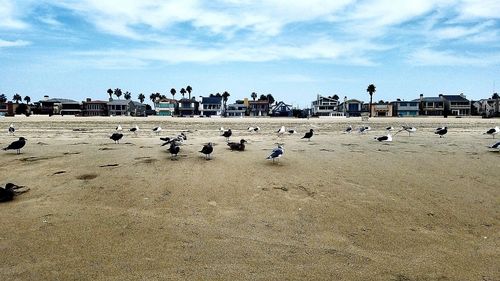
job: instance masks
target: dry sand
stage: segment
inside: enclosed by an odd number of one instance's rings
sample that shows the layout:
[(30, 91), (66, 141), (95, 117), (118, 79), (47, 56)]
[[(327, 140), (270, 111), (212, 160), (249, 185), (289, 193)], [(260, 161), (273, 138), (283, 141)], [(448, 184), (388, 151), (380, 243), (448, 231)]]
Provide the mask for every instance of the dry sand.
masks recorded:
[[(362, 123), (359, 118), (339, 119), (280, 119), (108, 118), (40, 117), (0, 118), (2, 148), (21, 135), (29, 140), (21, 155), (1, 150), (0, 167), (0, 185), (10, 181), (32, 189), (12, 202), (0, 204), (0, 280), (398, 280), (500, 280), (500, 155), (485, 147), (495, 141), (481, 134), (500, 120), (441, 118), (381, 118)], [(186, 129), (189, 140), (182, 146), (179, 160), (173, 160), (150, 129), (158, 125), (164, 129), (162, 136), (173, 136)], [(282, 138), (287, 152), (278, 165), (264, 159), (279, 140), (274, 133), (281, 125), (296, 129), (300, 134)], [(386, 126), (408, 124), (418, 127), (417, 133), (411, 137), (400, 132), (389, 145), (373, 141), (374, 136), (383, 134)], [(217, 131), (220, 126), (233, 129), (233, 140), (248, 139), (247, 152), (230, 152)], [(119, 122), (125, 130), (136, 124), (142, 129), (137, 137), (127, 131), (121, 144), (113, 144), (109, 137)], [(374, 130), (365, 135), (341, 133), (347, 125), (371, 125)], [(208, 161), (198, 152), (204, 143), (210, 141), (216, 144), (212, 160)], [(442, 139), (433, 134), (433, 128), (443, 125), (449, 126), (449, 133)], [(309, 141), (299, 139), (308, 128), (314, 128), (317, 134)], [(6, 129), (11, 122), (17, 127), (16, 136), (7, 136)], [(260, 126), (261, 132), (253, 135), (245, 130), (249, 126)]]

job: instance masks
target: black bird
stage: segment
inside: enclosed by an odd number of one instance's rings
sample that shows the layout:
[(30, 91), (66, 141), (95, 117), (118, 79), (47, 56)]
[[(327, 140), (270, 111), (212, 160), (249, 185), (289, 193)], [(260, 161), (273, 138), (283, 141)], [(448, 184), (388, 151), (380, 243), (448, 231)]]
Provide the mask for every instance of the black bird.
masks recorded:
[(296, 134), (297, 132), (297, 131), (293, 129), (289, 129), (288, 132), (290, 134)]
[(170, 145), (169, 149), (168, 150), (171, 154), (172, 157), (177, 157), (178, 153), (180, 152), (180, 148), (175, 142), (171, 142)]
[(440, 136), (441, 139), (446, 133), (447, 135), (447, 127), (442, 127), (444, 128), (438, 128), (435, 132), (435, 134), (441, 135)]
[(243, 139), (241, 139), (239, 143), (237, 142), (231, 142), (227, 143), (227, 144), (231, 150), (244, 151), (245, 149), (245, 143), (247, 143), (247, 141)]
[(5, 150), (16, 150), (18, 155), (19, 153), (20, 155), (20, 149), (24, 147), (26, 143), (27, 138), (26, 140), (24, 137), (20, 137), (19, 140), (13, 142), (7, 147), (2, 149)]
[(152, 129), (152, 131), (158, 135), (159, 135), (159, 134), (162, 130), (163, 129), (159, 126)]
[(204, 145), (201, 151), (198, 152), (205, 154), (205, 158), (208, 159), (212, 158), (210, 156), (213, 151), (213, 145), (210, 141), (208, 144)]
[(375, 139), (380, 142), (392, 142), (392, 136), (390, 133), (384, 136), (376, 137), (373, 139)]
[(302, 138), (302, 139), (307, 138), (310, 142), (310, 139), (313, 135), (314, 130), (312, 129), (310, 129), (310, 131), (306, 133), (305, 134)]
[[(12, 183), (7, 183), (4, 188), (0, 188), (0, 202), (3, 202), (12, 201), (16, 195), (29, 191), (29, 188), (25, 188), (24, 186), (18, 186)], [(19, 190), (19, 189), (23, 189), (24, 190)]]
[(160, 146), (164, 146), (171, 143), (173, 140), (171, 138), (167, 137), (162, 137), (159, 139), (165, 142)]
[(123, 134), (121, 133), (113, 133), (110, 138), (110, 139), (114, 140), (115, 143), (119, 143), (119, 141), (123, 136)]
[(345, 133), (351, 133), (353, 129), (351, 125), (350, 125), (345, 129)]
[(232, 133), (231, 129), (226, 130), (228, 131), (223, 131), (225, 132), (221, 135), (226, 138), (227, 141), (229, 141), (229, 139), (232, 134)]

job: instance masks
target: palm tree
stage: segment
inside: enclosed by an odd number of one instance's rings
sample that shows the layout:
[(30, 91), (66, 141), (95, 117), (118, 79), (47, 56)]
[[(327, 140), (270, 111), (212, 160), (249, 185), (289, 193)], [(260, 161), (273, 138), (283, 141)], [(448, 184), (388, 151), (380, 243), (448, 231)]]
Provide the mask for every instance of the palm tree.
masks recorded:
[(13, 96), (12, 100), (16, 102), (16, 104), (20, 102), (18, 101), (22, 101), (22, 97), (17, 93)]
[(500, 97), (498, 93), (494, 93), (492, 97), (492, 99), (495, 99), (495, 116), (498, 116), (499, 114), (499, 103)]
[(274, 97), (270, 94), (269, 93), (266, 97), (267, 99), (269, 104), (273, 104), (275, 101)]
[(224, 116), (226, 116), (227, 106), (228, 97), (231, 95), (226, 91), (224, 91), (222, 95), (224, 108)]
[(262, 101), (267, 100), (267, 96), (262, 94), (261, 94), (259, 98), (259, 101)]
[(376, 91), (376, 88), (374, 84), (370, 84), (367, 88), (367, 90), (365, 90), (369, 93), (370, 97), (369, 112), (369, 117), (372, 117), (372, 99), (373, 95)]
[(130, 100), (131, 98), (131, 93), (127, 91), (124, 93), (124, 97), (126, 100)]
[(183, 100), (186, 93), (186, 90), (183, 88), (181, 88), (180, 92), (183, 97)]
[(339, 96), (335, 94), (336, 95), (333, 95), (332, 99), (339, 101), (337, 100), (339, 100)]
[(122, 90), (120, 88), (116, 88), (114, 91), (114, 95), (119, 99), (122, 94)]
[(144, 102), (145, 98), (145, 97), (141, 92), (138, 96), (138, 100), (142, 103)]
[(32, 99), (28, 96), (26, 96), (25, 95), (24, 100), (26, 103), (27, 104), (29, 104), (31, 100)]
[(175, 99), (175, 97), (174, 99), (176, 92), (176, 91), (173, 87), (170, 91), (171, 95), (172, 95), (172, 99), (176, 100)]
[(253, 92), (252, 91), (251, 97), (253, 100), (254, 101), (255, 101), (257, 97), (257, 93)]
[(5, 94), (0, 94), (0, 103), (3, 103), (7, 102), (7, 96), (6, 98)]
[(189, 84), (186, 88), (187, 93), (188, 91), (189, 98), (191, 101), (191, 96), (192, 88)]
[(150, 100), (154, 103), (156, 99), (156, 94), (154, 93), (152, 93), (149, 97)]
[(113, 90), (111, 88), (107, 90), (108, 96), (109, 94), (110, 99), (112, 99)]

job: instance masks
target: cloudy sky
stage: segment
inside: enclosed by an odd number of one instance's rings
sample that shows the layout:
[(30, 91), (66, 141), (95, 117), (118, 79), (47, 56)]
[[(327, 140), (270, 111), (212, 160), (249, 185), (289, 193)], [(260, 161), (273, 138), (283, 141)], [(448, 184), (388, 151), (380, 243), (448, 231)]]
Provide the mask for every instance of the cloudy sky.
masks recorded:
[(427, 96), (462, 93), (474, 99), (489, 96), (500, 88), (500, 0), (420, 0), (416, 1), (392, 0), (254, 0), (185, 0), (181, 1), (125, 0), (0, 0), (0, 92), (10, 98), (16, 93), (38, 100), (45, 94), (55, 97), (107, 99), (106, 89), (118, 87), (132, 92), (134, 98), (140, 93), (160, 92), (167, 94), (172, 87), (178, 89), (191, 84), (195, 96), (226, 91), (231, 93), (230, 100), (247, 97), (254, 91), (260, 94), (272, 94), (276, 99), (302, 106), (308, 105), (317, 94), (367, 99), (366, 88), (371, 82), (377, 86), (375, 100), (412, 99), (422, 93)]

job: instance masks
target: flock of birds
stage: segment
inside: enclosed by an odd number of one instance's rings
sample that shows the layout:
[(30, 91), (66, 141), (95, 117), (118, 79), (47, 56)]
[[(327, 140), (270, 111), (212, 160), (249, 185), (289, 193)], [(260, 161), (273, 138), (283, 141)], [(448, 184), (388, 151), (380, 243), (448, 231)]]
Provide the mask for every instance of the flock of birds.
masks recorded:
[[(181, 133), (174, 137), (159, 137), (164, 142), (161, 146), (167, 146), (172, 158), (176, 158), (180, 151), (180, 147), (187, 139), (186, 133)], [(410, 126), (404, 126), (393, 135), (392, 132), (397, 129), (391, 126), (386, 128), (387, 134), (382, 136), (375, 137), (375, 140), (382, 142), (392, 142), (394, 136), (401, 132), (407, 132), (409, 137), (418, 130), (414, 127)], [(232, 129), (225, 130), (222, 126), (219, 130), (220, 135), (224, 137), (230, 150), (237, 151), (244, 151), (247, 142), (244, 138), (237, 142), (229, 142), (232, 135)], [(284, 143), (277, 143), (277, 147), (273, 149), (266, 159), (274, 161), (279, 159), (285, 154)], [(5, 150), (15, 150), (19, 155), (21, 150), (26, 144), (27, 139), (23, 137), (19, 137), (19, 139), (2, 149)], [(199, 152), (203, 154), (208, 161), (211, 157), (214, 150), (214, 144), (210, 142), (204, 145)], [(118, 144), (124, 135), (122, 126), (118, 125), (115, 129), (115, 132), (109, 138)], [(292, 135), (298, 132), (292, 128), (287, 130), (284, 125), (276, 131), (278, 137), (282, 137), (286, 134)], [(434, 133), (441, 138), (445, 136), (448, 132), (448, 127), (441, 127), (436, 129)], [(490, 135), (494, 138), (500, 131), (500, 127), (496, 126), (488, 130), (483, 134)], [(364, 134), (371, 130), (371, 126), (360, 126), (357, 130), (360, 134)], [(314, 130), (310, 129), (301, 139), (306, 139), (310, 141), (314, 134)], [(159, 126), (152, 129), (152, 132), (159, 136), (163, 129)], [(14, 135), (16, 130), (12, 123), (7, 130), (9, 134)], [(248, 132), (260, 132), (260, 127), (248, 127)], [(345, 129), (344, 133), (351, 133), (356, 130), (350, 125)], [(139, 128), (136, 124), (135, 127), (128, 129), (137, 136)], [(494, 149), (500, 149), (500, 141), (488, 147)]]

